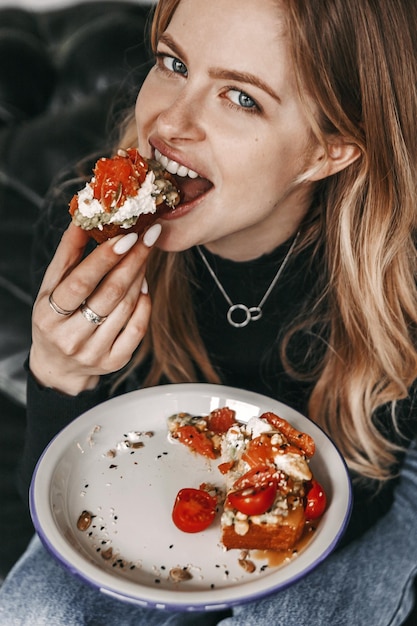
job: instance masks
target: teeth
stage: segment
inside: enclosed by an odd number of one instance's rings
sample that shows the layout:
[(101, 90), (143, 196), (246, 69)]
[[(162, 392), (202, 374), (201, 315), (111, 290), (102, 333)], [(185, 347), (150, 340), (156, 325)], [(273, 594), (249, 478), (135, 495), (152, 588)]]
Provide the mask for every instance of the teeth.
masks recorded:
[(183, 177), (187, 176), (189, 169), (184, 166), (180, 165), (182, 166), (179, 166), (176, 173), (180, 176)]
[(183, 177), (197, 178), (198, 174), (194, 171), (180, 164), (173, 160), (168, 159), (165, 155), (163, 155), (157, 150), (155, 150), (155, 158), (169, 173)]
[(177, 174), (179, 166), (180, 165), (176, 162), (171, 160), (170, 159), (165, 167), (165, 168), (168, 172), (174, 175)]
[(169, 160), (166, 156), (160, 155), (162, 154), (157, 151), (155, 151), (155, 156), (156, 160), (160, 162), (163, 167), (166, 168), (168, 164)]

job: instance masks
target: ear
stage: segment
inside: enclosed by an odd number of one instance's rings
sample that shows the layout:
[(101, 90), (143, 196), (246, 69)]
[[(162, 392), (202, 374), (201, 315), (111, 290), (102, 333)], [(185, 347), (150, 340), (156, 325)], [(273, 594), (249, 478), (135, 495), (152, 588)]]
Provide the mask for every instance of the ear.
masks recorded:
[(326, 147), (318, 146), (316, 153), (312, 160), (310, 171), (310, 175), (307, 175), (309, 181), (318, 181), (328, 177), (341, 171), (347, 167), (362, 155), (360, 148), (355, 144), (345, 141), (343, 137), (338, 137), (328, 143)]

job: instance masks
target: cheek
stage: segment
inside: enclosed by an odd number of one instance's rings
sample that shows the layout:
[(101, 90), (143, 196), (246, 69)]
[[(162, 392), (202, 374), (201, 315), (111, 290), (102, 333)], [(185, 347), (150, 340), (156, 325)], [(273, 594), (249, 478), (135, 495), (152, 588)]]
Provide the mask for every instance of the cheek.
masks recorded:
[[(224, 171), (229, 171), (229, 180), (234, 182), (245, 193), (252, 195), (258, 194), (262, 196), (273, 194), (275, 189), (280, 189), (294, 179), (300, 172), (303, 160), (300, 158), (303, 152), (301, 149), (296, 149), (293, 139), (284, 142), (282, 137), (276, 137), (271, 141), (271, 135), (267, 138), (260, 138), (255, 141), (238, 142), (232, 141), (228, 143), (229, 148), (222, 151), (223, 157)], [(233, 145), (233, 152), (229, 149)], [(229, 164), (226, 166), (226, 159)]]
[(146, 116), (145, 114), (146, 108), (142, 105), (142, 100), (139, 93), (136, 101), (135, 110), (135, 117), (136, 127), (138, 139), (138, 146), (139, 150), (143, 156), (147, 156), (145, 147), (146, 143), (146, 129), (145, 131), (146, 125), (145, 120)]
[(146, 119), (152, 115), (152, 100), (148, 82), (149, 79), (146, 79), (141, 88), (139, 92), (136, 100), (135, 111), (135, 116), (138, 129), (143, 125)]
[(163, 107), (164, 98), (156, 86), (151, 73), (145, 80), (138, 94), (135, 107), (135, 116), (139, 134), (145, 128), (159, 115)]
[(297, 142), (295, 137), (288, 141), (282, 141), (282, 135), (280, 139), (275, 137), (274, 142), (258, 142), (247, 146), (245, 159), (241, 159), (245, 151), (242, 145), (240, 151), (234, 151), (233, 156), (228, 152), (229, 165), (227, 182), (223, 179), (224, 184), (229, 188), (229, 193), (237, 203), (249, 207), (260, 214), (267, 213), (291, 194), (298, 185), (298, 180), (305, 169), (304, 142)]

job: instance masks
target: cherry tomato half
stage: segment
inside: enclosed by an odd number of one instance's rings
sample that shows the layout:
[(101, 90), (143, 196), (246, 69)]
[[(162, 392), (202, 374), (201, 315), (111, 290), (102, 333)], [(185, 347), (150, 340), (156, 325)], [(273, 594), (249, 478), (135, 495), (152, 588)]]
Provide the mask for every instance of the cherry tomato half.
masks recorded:
[(327, 500), (326, 495), (321, 485), (317, 481), (313, 479), (311, 483), (310, 489), (308, 490), (306, 498), (305, 515), (307, 520), (313, 520), (319, 518), (324, 512), (326, 508), (327, 504)]
[(216, 514), (217, 500), (206, 491), (200, 489), (188, 488), (183, 488), (177, 494), (172, 513), (172, 518), (175, 525), (184, 532), (193, 533), (202, 531), (209, 527), (214, 520)]
[(273, 504), (277, 491), (276, 484), (273, 483), (261, 488), (246, 488), (233, 492), (228, 495), (228, 501), (232, 507), (249, 516), (254, 515), (260, 515), (266, 512)]

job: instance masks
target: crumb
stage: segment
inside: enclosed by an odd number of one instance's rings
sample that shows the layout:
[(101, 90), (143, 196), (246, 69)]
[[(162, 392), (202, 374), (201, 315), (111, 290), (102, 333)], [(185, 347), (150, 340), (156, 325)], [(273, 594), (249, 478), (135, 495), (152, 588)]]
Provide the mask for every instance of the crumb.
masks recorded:
[(175, 567), (170, 570), (169, 574), (169, 578), (174, 582), (182, 582), (190, 580), (193, 578), (191, 573), (190, 573), (188, 569), (189, 568)]

